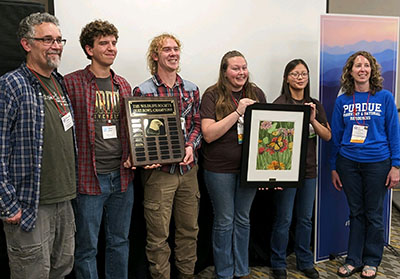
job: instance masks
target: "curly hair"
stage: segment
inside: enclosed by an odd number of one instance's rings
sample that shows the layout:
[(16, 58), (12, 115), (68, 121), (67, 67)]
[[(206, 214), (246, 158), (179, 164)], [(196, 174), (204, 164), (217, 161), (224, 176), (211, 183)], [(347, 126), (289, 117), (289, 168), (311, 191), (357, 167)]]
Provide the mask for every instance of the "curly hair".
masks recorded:
[[(307, 69), (307, 73), (309, 73), (309, 69), (308, 66), (304, 60), (300, 59), (292, 59), (286, 66), (284, 72), (282, 86), (281, 91), (281, 95), (284, 95), (288, 101), (292, 100), (291, 95), (291, 94), (288, 82), (288, 77), (290, 72), (298, 65), (302, 65)], [(306, 86), (304, 89), (304, 98), (305, 102), (312, 102), (312, 99), (310, 95), (310, 80), (308, 77), (308, 81)]]
[(95, 39), (101, 36), (108, 36), (110, 35), (115, 36), (115, 39), (118, 40), (118, 29), (112, 24), (107, 21), (97, 20), (94, 21), (89, 23), (85, 26), (83, 27), (79, 38), (81, 46), (85, 53), (88, 59), (92, 60), (92, 57), (87, 53), (85, 48), (86, 46), (87, 45), (93, 48)]
[[(227, 70), (229, 63), (228, 59), (235, 57), (242, 57), (246, 61), (245, 57), (239, 51), (233, 50), (228, 52), (222, 57), (220, 67), (218, 80), (216, 84), (212, 86), (206, 90), (216, 89), (217, 98), (216, 103), (216, 120), (218, 121), (222, 119), (229, 114), (233, 112), (236, 108), (231, 101), (232, 92), (229, 90), (230, 86), (229, 82), (225, 74)], [(248, 78), (243, 87), (243, 95), (254, 100), (258, 100), (255, 89), (257, 87), (252, 83), (250, 82)]]
[(364, 57), (369, 61), (371, 69), (370, 77), (369, 82), (369, 92), (373, 95), (378, 91), (382, 90), (383, 86), (383, 78), (381, 75), (381, 67), (374, 57), (369, 52), (365, 51), (358, 51), (350, 56), (347, 60), (345, 65), (344, 65), (341, 77), (341, 84), (343, 92), (348, 95), (353, 95), (355, 91), (355, 86), (354, 79), (351, 74), (355, 59), (360, 55)]
[[(153, 38), (149, 46), (147, 54), (147, 61), (148, 67), (152, 75), (153, 75), (157, 72), (158, 62), (153, 59), (153, 55), (158, 55), (160, 51), (165, 40), (169, 38), (169, 39), (173, 39), (177, 44), (180, 50), (182, 45), (181, 43), (174, 35), (166, 33), (162, 34), (157, 36)], [(179, 72), (180, 69), (178, 67), (177, 71)]]
[(45, 12), (44, 13), (36, 12), (38, 13), (33, 13), (24, 18), (20, 21), (19, 26), (17, 33), (17, 35), (19, 39), (26, 38), (32, 42), (31, 38), (35, 37), (35, 30), (34, 26), (39, 25), (43, 23), (52, 23), (58, 27), (59, 29), (59, 23), (58, 19), (54, 16), (50, 14)]

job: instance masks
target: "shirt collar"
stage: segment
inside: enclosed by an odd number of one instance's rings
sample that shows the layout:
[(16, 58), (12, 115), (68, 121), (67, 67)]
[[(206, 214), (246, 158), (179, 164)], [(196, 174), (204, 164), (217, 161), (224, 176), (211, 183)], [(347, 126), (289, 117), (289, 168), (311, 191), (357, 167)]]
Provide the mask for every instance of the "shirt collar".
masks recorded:
[[(39, 84), (39, 82), (37, 79), (28, 67), (27, 68), (26, 62), (22, 62), (21, 67), (21, 68), (24, 73), (28, 78), (31, 81), (29, 82), (34, 82)], [(62, 75), (58, 73), (57, 69), (54, 69), (51, 74), (57, 79), (57, 81), (61, 83), (61, 82), (63, 79)]]
[[(92, 81), (92, 80), (96, 79), (96, 77), (92, 71), (90, 71), (90, 64), (86, 66), (84, 70), (84, 74), (88, 81)], [(119, 84), (118, 80), (117, 80), (115, 72), (111, 69), (110, 70), (112, 78), (114, 84)]]
[[(157, 87), (161, 86), (168, 87), (161, 79), (157, 73), (153, 75), (152, 79), (154, 83), (155, 83)], [(183, 81), (181, 77), (177, 74), (177, 75), (174, 87), (179, 86), (183, 84)]]

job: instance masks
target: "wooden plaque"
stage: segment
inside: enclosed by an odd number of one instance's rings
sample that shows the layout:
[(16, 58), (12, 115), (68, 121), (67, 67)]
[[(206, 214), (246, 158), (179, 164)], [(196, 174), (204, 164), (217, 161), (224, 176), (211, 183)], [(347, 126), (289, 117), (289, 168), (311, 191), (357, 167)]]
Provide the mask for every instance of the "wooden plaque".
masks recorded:
[(155, 164), (165, 164), (178, 163), (182, 161), (184, 156), (184, 140), (181, 125), (179, 111), (177, 104), (177, 99), (174, 97), (126, 97), (125, 102), (130, 148), (132, 162), (134, 166), (141, 166)]

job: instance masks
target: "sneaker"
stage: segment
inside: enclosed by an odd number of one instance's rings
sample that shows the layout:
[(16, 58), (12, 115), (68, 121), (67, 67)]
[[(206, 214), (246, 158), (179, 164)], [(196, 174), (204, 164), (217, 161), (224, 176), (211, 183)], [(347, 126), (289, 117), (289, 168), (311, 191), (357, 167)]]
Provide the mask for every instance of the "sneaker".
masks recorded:
[(287, 274), (286, 269), (272, 269), (272, 274), (274, 279), (285, 279), (287, 278)]
[(313, 267), (309, 268), (301, 270), (305, 275), (306, 277), (315, 279), (319, 278), (319, 274), (317, 270)]

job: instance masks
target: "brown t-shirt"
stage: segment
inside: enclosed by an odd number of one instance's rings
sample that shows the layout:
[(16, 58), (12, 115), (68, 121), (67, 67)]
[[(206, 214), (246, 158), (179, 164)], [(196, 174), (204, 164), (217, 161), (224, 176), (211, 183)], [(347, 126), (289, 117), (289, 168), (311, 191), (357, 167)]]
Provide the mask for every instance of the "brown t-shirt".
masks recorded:
[[(237, 124), (234, 124), (222, 137), (210, 143), (208, 143), (203, 140), (201, 151), (203, 156), (203, 167), (207, 170), (219, 173), (239, 173), (240, 171), (242, 149), (242, 145), (238, 143)], [(216, 88), (215, 87), (206, 90), (202, 97), (200, 112), (201, 119), (207, 118), (216, 120), (216, 115), (215, 106), (217, 98)], [(260, 103), (265, 103), (266, 99), (264, 93), (260, 88), (255, 87), (257, 97)], [(237, 99), (241, 98), (242, 92), (232, 92), (234, 98)], [(229, 100), (234, 104), (233, 100)]]
[[(120, 137), (120, 104), (118, 88), (112, 88), (111, 80), (108, 76), (107, 78), (96, 78), (96, 82), (99, 90), (96, 90), (96, 99), (94, 115), (95, 131), (95, 147), (96, 169), (97, 173), (103, 174), (118, 170), (120, 167), (122, 155), (122, 147)], [(111, 118), (111, 125), (116, 126), (117, 137), (113, 138), (104, 139), (102, 129), (108, 125), (107, 118)]]
[[(309, 137), (308, 142), (307, 152), (306, 167), (306, 171), (305, 178), (313, 178), (317, 177), (317, 172), (316, 165), (317, 167), (316, 158), (316, 153), (317, 137), (315, 136), (313, 137)], [(323, 126), (327, 126), (327, 119), (325, 111), (323, 107), (319, 101), (312, 99), (316, 106), (317, 111), (316, 116), (317, 121), (321, 123)], [(277, 104), (301, 104), (305, 101), (301, 102), (295, 101), (292, 99), (287, 100), (286, 96), (281, 95), (272, 103)]]

